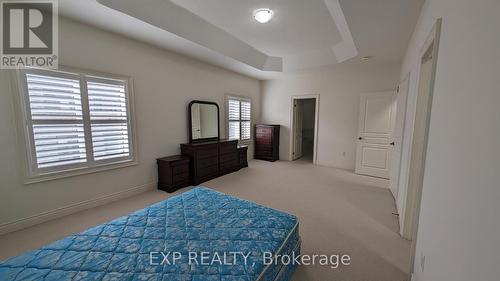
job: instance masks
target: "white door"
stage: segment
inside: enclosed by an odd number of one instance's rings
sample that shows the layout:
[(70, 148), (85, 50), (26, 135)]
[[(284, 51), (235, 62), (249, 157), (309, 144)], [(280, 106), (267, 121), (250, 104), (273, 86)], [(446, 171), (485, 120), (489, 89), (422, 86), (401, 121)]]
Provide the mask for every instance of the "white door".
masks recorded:
[(293, 160), (295, 160), (301, 157), (302, 157), (302, 140), (303, 134), (302, 129), (303, 111), (303, 104), (300, 100), (296, 99), (294, 99), (294, 130), (293, 135), (294, 139), (294, 143)]
[(396, 103), (397, 105), (395, 123), (392, 141), (393, 148), (391, 164), (392, 168), (390, 172), (390, 181), (389, 186), (394, 198), (398, 198), (399, 190), (400, 167), (401, 163), (404, 126), (407, 104), (407, 99), (409, 88), (409, 75), (399, 86), (396, 99)]
[(390, 167), (392, 146), (390, 145), (395, 118), (395, 101), (393, 92), (382, 92), (378, 93), (369, 93), (361, 95), (360, 104), (360, 112), (358, 130), (357, 152), (355, 173), (389, 179)]

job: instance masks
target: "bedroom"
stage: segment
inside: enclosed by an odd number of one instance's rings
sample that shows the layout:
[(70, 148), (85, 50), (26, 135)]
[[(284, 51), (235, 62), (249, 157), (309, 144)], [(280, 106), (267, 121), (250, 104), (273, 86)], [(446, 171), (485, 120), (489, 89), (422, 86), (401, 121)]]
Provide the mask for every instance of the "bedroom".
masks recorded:
[[(147, 5), (136, 5), (134, 1), (57, 0), (57, 13), (52, 14), (57, 68), (0, 69), (0, 280), (70, 280), (111, 278), (128, 279), (177, 280), (168, 273), (200, 280), (239, 278), (243, 280), (408, 280), (413, 272), (414, 280), (496, 280), (494, 233), (500, 229), (495, 220), (498, 172), (496, 144), (500, 141), (497, 128), (498, 82), (492, 74), (499, 62), (495, 53), (500, 43), (496, 35), (498, 4), (491, 1), (364, 1), (230, 1), (149, 1)], [(61, 254), (47, 266), (41, 256), (23, 264), (9, 259), (49, 245), (61, 239), (75, 239), (79, 232), (123, 225), (117, 219), (130, 214), (128, 227), (153, 227), (157, 216), (144, 216), (143, 207), (150, 213), (161, 212), (156, 204), (184, 199), (191, 203), (193, 193), (205, 198), (206, 213), (222, 206), (212, 198), (261, 210), (253, 224), (282, 226), (286, 231), (276, 237), (278, 244), (291, 240), (303, 257), (326, 254), (330, 259), (295, 266), (266, 279), (263, 272), (222, 274), (222, 269), (239, 271), (241, 264), (219, 264), (214, 274), (213, 264), (199, 269), (200, 259), (192, 259), (192, 272), (163, 264), (166, 273), (145, 262), (143, 272), (136, 260), (128, 263), (118, 259), (120, 242), (143, 242), (158, 234), (144, 230), (136, 238), (132, 229), (117, 236), (103, 235), (115, 244), (113, 251), (96, 251), (98, 243), (91, 239), (89, 250), (72, 244), (63, 249), (50, 249)], [(439, 18), (442, 22), (429, 129), (421, 208), (413, 207), (418, 219), (403, 212), (406, 196), (396, 196), (389, 179), (359, 175), (356, 171), (362, 94), (382, 92), (408, 92), (405, 114), (392, 121), (404, 120), (400, 149), (399, 182), (409, 178), (411, 145), (417, 105), (421, 50)], [(295, 145), (293, 97), (316, 98), (313, 163), (302, 158), (292, 162)], [(76, 162), (66, 163), (63, 158), (54, 159), (36, 140), (50, 135), (63, 140), (67, 129), (77, 133)], [(216, 143), (216, 162), (240, 148), (228, 167), (218, 162), (216, 171), (195, 171), (195, 160), (207, 138)], [(202, 239), (202, 235), (221, 234), (223, 239), (233, 236), (217, 232), (184, 232), (164, 221), (154, 228), (164, 228), (163, 241), (187, 240), (204, 249), (203, 241), (227, 241)], [(63, 253), (92, 251), (105, 253), (106, 268), (96, 271), (91, 256), (64, 262)], [(248, 229), (239, 242), (255, 240), (272, 244), (271, 230), (256, 226), (258, 235)], [(220, 220), (239, 225), (249, 223), (222, 212), (200, 219), (207, 226)], [(72, 86), (72, 94), (53, 94), (68, 89), (52, 88), (53, 96), (35, 89), (45, 83)], [(490, 261), (465, 268), (457, 266), (468, 259), (453, 249)], [(256, 22), (254, 11), (260, 8), (271, 8), (273, 16), (268, 23)], [(178, 186), (158, 179), (181, 166)], [(48, 103), (62, 96), (74, 105), (69, 112)], [(210, 102), (214, 111), (198, 112), (188, 105), (194, 101)], [(157, 251), (141, 252), (142, 243), (132, 256), (156, 252), (163, 259), (172, 241)], [(200, 221), (198, 214), (185, 213), (184, 217), (194, 230)], [(98, 114), (112, 104), (122, 114), (118, 117)], [(218, 128), (201, 134), (207, 114)], [(108, 133), (121, 140), (109, 146), (98, 142)], [(221, 243), (207, 250), (223, 253), (231, 252)], [(178, 266), (189, 262), (189, 252), (171, 251), (182, 254)], [(182, 154), (179, 159), (168, 159), (160, 167), (156, 159)], [(276, 162), (252, 159), (262, 152)], [(256, 125), (279, 125), (279, 129), (265, 126), (259, 134)], [(172, 194), (158, 189), (164, 183)], [(321, 52), (335, 44), (335, 52)], [(317, 46), (318, 54), (304, 52)], [(245, 253), (244, 246), (230, 250)], [(464, 126), (470, 133), (461, 135)]]

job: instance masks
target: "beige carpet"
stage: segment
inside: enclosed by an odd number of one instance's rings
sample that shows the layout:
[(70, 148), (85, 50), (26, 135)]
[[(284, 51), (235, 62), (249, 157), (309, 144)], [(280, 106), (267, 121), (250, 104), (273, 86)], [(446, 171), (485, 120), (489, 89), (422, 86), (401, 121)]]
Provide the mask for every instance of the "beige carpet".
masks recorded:
[[(388, 189), (378, 187), (387, 183), (383, 180), (355, 175), (346, 171), (323, 167), (315, 166), (304, 160), (293, 162), (278, 162), (250, 161), (250, 167), (229, 175), (207, 182), (205, 186), (297, 215), (300, 221), (300, 232), (302, 239), (302, 252), (310, 254), (349, 254), (352, 260), (350, 266), (334, 269), (324, 266), (300, 266), (294, 275), (293, 281), (312, 280), (325, 281), (406, 281), (407, 277), (410, 243), (399, 236), (397, 218), (391, 213), (395, 211), (394, 201)], [(31, 250), (71, 234), (141, 208), (166, 198), (172, 195), (159, 191), (151, 191), (110, 204), (68, 216), (9, 234), (0, 236), (0, 260)]]

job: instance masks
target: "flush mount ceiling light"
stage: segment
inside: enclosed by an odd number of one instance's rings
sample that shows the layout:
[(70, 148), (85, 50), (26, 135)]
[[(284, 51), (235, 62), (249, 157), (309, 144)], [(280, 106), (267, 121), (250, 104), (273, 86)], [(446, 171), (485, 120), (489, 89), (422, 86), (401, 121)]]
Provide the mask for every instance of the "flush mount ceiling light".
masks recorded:
[(270, 9), (266, 8), (262, 8), (254, 11), (253, 15), (255, 20), (260, 23), (265, 23), (269, 22), (272, 18), (274, 14), (274, 12)]

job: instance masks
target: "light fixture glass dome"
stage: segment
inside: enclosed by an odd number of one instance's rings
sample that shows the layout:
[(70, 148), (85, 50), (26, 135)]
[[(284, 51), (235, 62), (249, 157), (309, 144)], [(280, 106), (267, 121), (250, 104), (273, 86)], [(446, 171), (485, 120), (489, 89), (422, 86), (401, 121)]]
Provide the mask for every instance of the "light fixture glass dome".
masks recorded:
[(255, 10), (253, 15), (255, 20), (259, 22), (260, 23), (265, 23), (269, 22), (272, 18), (274, 13), (271, 9), (266, 8), (263, 8)]

